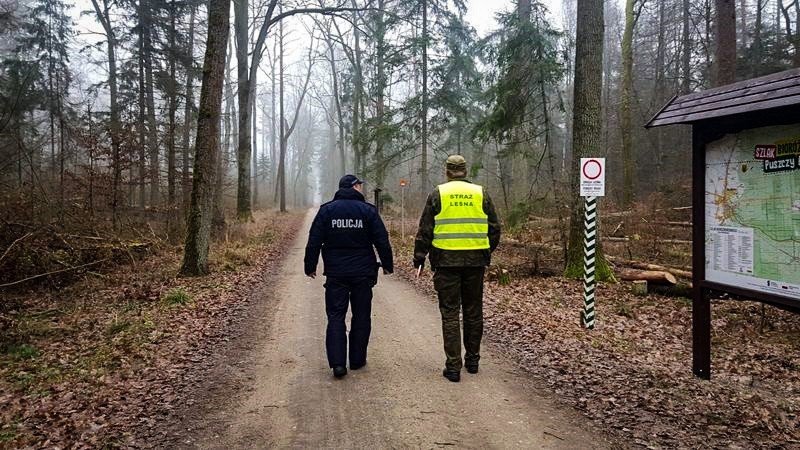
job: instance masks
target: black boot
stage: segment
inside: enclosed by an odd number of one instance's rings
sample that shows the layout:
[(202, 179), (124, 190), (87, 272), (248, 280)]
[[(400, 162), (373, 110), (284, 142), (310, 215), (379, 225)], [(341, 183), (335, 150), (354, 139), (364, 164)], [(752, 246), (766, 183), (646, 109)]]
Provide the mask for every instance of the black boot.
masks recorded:
[(456, 371), (448, 371), (446, 368), (443, 372), (443, 376), (452, 382), (459, 382), (460, 380), (460, 372)]
[(336, 366), (334, 367), (333, 368), (333, 373), (334, 377), (338, 378), (342, 378), (343, 377), (347, 374), (347, 370), (346, 367), (342, 366)]

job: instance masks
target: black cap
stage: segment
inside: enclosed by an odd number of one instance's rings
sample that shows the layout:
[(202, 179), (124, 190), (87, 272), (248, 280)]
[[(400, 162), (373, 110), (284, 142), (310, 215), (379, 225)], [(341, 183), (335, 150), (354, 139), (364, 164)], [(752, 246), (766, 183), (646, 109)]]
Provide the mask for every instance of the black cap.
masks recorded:
[(357, 184), (362, 184), (365, 182), (355, 176), (350, 174), (349, 174), (342, 177), (339, 182), (339, 188), (351, 188)]

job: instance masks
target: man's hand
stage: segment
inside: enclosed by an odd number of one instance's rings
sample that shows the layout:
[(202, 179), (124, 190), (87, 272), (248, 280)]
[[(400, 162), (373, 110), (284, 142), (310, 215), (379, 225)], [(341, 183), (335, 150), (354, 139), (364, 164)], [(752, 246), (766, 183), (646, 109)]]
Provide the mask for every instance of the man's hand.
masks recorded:
[(416, 276), (418, 279), (420, 275), (424, 266), (424, 259), (420, 260), (414, 260), (413, 265), (417, 270)]
[(316, 272), (312, 272), (308, 274), (306, 275), (314, 280), (316, 276)]

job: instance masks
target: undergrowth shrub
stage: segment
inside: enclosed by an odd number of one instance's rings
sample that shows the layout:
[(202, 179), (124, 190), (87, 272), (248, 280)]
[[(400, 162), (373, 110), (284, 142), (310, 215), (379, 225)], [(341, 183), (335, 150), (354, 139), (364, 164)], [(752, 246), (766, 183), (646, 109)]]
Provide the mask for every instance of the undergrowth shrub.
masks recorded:
[(167, 292), (162, 298), (162, 303), (167, 306), (182, 306), (193, 303), (193, 299), (189, 293), (185, 289), (181, 288), (174, 288)]

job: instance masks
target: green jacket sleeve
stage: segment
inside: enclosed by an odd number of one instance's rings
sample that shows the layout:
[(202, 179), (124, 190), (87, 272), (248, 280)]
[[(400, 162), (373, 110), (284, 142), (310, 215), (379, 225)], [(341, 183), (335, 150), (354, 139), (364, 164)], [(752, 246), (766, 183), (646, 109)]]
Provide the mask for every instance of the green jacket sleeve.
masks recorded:
[(418, 231), (415, 240), (415, 244), (413, 260), (414, 267), (417, 268), (424, 265), (425, 259), (432, 246), (433, 232), (435, 223), (434, 218), (438, 214), (440, 209), (438, 189), (435, 189), (428, 197), (421, 217), (419, 222)]
[(493, 252), (499, 244), (501, 235), (501, 226), (492, 201), (488, 193), (484, 193), (483, 207), (484, 213), (486, 213), (488, 217), (488, 235), (490, 247), (490, 251)]

